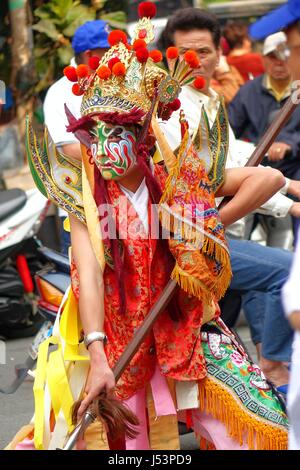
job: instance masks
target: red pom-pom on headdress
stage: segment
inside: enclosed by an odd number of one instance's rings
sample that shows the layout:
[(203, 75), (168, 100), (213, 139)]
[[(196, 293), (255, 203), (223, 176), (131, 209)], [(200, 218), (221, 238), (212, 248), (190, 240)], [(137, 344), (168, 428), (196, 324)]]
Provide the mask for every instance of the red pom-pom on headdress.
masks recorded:
[(147, 43), (142, 39), (139, 39), (135, 40), (132, 46), (135, 51), (136, 51), (140, 48), (145, 48), (147, 47)]
[(106, 80), (111, 76), (111, 72), (110, 68), (105, 65), (103, 65), (97, 70), (97, 74), (100, 79), (105, 80)]
[(149, 55), (151, 59), (152, 59), (154, 63), (158, 63), (162, 61), (163, 59), (162, 53), (158, 50), (153, 50), (151, 51), (150, 51)]
[(172, 59), (177, 59), (179, 55), (179, 53), (178, 48), (177, 48), (173, 46), (167, 48), (166, 53), (166, 57), (171, 60)]
[(196, 68), (200, 66), (200, 62), (198, 57), (195, 51), (191, 50), (187, 50), (189, 51), (185, 52), (184, 57), (185, 62), (192, 68)]
[(84, 91), (82, 89), (79, 85), (78, 83), (74, 83), (74, 85), (72, 87), (72, 91), (74, 95), (79, 96), (83, 95)]
[(206, 83), (205, 79), (202, 77), (200, 76), (196, 78), (193, 83), (194, 87), (199, 90), (204, 88)]
[(143, 2), (138, 5), (138, 13), (140, 18), (146, 17), (149, 18), (153, 18), (156, 14), (156, 5), (153, 3), (149, 1), (147, 2), (148, 1), (144, 2)]
[(139, 48), (136, 52), (136, 56), (137, 60), (141, 63), (145, 63), (148, 59), (149, 55), (149, 51), (145, 48)]
[(121, 77), (125, 75), (126, 71), (125, 65), (123, 63), (119, 62), (114, 65), (113, 65), (112, 69), (112, 73), (116, 76)]
[(201, 64), (198, 58), (195, 58), (195, 60), (190, 61), (188, 65), (191, 67), (189, 68), (195, 69), (199, 67), (200, 67)]
[(108, 41), (111, 47), (121, 42), (124, 44), (127, 44), (128, 40), (126, 33), (120, 30), (115, 30), (110, 32), (108, 37)]
[(78, 78), (84, 78), (88, 76), (89, 75), (89, 71), (88, 66), (84, 64), (81, 64), (77, 66), (76, 71)]
[(89, 58), (89, 65), (90, 69), (95, 70), (98, 68), (100, 60), (99, 57), (95, 56), (93, 56)]
[(71, 66), (68, 66), (64, 68), (63, 72), (66, 77), (67, 78), (72, 82), (77, 82), (78, 80), (78, 78), (75, 67)]
[(114, 57), (110, 59), (107, 64), (110, 70), (112, 70), (112, 69), (115, 64), (120, 62), (120, 59), (118, 57)]

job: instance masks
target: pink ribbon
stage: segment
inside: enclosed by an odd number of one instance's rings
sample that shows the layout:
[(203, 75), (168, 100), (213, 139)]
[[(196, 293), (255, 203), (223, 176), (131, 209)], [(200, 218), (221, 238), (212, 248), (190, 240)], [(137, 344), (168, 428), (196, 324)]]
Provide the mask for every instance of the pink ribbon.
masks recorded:
[[(146, 389), (144, 388), (124, 402), (132, 412), (135, 413), (140, 423), (137, 429), (139, 433), (135, 439), (126, 439), (126, 450), (149, 450), (150, 448), (148, 436), (148, 428), (146, 412)], [(156, 414), (156, 416), (177, 415), (174, 404), (166, 379), (161, 373), (157, 364), (153, 377), (150, 381)]]
[(153, 376), (152, 377), (150, 382), (151, 386), (154, 403), (155, 406), (156, 416), (176, 415), (177, 414), (176, 410), (169, 388), (165, 377), (161, 373), (158, 365), (157, 365)]
[(150, 450), (150, 447), (148, 437), (148, 430), (146, 414), (146, 393), (145, 389), (140, 390), (134, 395), (132, 397), (125, 401), (125, 403), (132, 412), (136, 414), (140, 424), (137, 428), (138, 432), (139, 433), (135, 439), (130, 439), (126, 438), (126, 450)]

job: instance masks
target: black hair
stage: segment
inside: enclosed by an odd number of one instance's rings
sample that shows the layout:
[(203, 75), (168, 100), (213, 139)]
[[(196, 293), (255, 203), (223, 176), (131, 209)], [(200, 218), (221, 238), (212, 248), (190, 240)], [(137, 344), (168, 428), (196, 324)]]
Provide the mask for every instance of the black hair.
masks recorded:
[(177, 31), (189, 31), (194, 29), (201, 30), (207, 30), (211, 33), (214, 44), (217, 49), (220, 46), (221, 30), (220, 24), (216, 16), (208, 11), (192, 7), (186, 7), (178, 10), (170, 17), (162, 34), (159, 40), (159, 45), (161, 49), (165, 50), (169, 47), (174, 45), (174, 33)]

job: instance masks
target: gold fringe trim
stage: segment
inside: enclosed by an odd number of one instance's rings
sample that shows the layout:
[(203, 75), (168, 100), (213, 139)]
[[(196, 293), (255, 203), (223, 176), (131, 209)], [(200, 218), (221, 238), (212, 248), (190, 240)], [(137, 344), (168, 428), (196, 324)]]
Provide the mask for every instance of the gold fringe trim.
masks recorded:
[(210, 302), (213, 294), (217, 300), (223, 297), (230, 283), (232, 275), (230, 261), (230, 257), (226, 250), (216, 244), (211, 240), (206, 240), (202, 250), (202, 255), (210, 255), (213, 253), (223, 266), (218, 276), (214, 278), (205, 262), (202, 268), (199, 263), (197, 267), (197, 277), (181, 268), (176, 262), (176, 264), (171, 274), (171, 278), (175, 280), (183, 290), (189, 294), (194, 296), (205, 302)]
[(270, 424), (253, 414), (253, 416), (241, 408), (232, 394), (208, 377), (199, 383), (200, 410), (210, 414), (215, 418), (224, 423), (229, 434), (229, 436), (238, 441), (242, 445), (245, 439), (250, 450), (287, 450), (288, 444), (288, 431), (282, 427)]
[[(201, 238), (204, 240), (200, 250), (201, 255), (205, 255), (219, 261), (222, 266), (220, 273), (216, 277), (211, 273), (208, 265), (204, 262), (202, 268), (197, 262), (197, 271), (199, 275), (195, 276), (183, 270), (177, 263), (170, 277), (175, 280), (184, 291), (191, 295), (195, 296), (201, 300), (210, 302), (213, 294), (217, 300), (223, 297), (230, 283), (232, 275), (229, 251), (216, 241), (201, 233)], [(183, 158), (188, 150), (189, 138), (188, 131), (182, 140), (177, 160), (177, 164), (173, 166), (167, 179), (162, 197), (159, 204), (167, 203), (173, 197), (174, 191), (174, 180), (178, 179)], [(187, 227), (185, 227), (186, 234), (190, 239), (197, 240), (197, 232), (196, 228), (190, 228), (190, 233), (187, 232)], [(160, 213), (162, 226), (164, 226), (162, 214), (165, 213), (161, 205)]]
[(197, 278), (195, 278), (188, 274), (184, 271), (176, 264), (171, 274), (171, 279), (175, 280), (180, 287), (182, 289), (190, 295), (194, 296), (200, 299), (205, 303), (211, 301), (211, 295), (208, 290), (206, 286)]

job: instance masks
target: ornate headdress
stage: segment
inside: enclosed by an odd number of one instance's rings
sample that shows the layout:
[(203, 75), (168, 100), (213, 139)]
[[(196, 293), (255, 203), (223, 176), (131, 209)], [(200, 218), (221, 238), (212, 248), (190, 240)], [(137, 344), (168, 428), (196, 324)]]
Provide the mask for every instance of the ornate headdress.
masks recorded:
[[(74, 94), (82, 96), (82, 118), (76, 119), (66, 107), (69, 124), (68, 130), (74, 133), (80, 142), (84, 144), (83, 150), (89, 157), (83, 159), (85, 171), (82, 172), (79, 164), (63, 155), (53, 142), (46, 127), (43, 149), (40, 147), (29, 119), (27, 119), (27, 154), (33, 177), (40, 191), (55, 203), (84, 222), (87, 217), (87, 209), (83, 210), (82, 194), (87, 194), (81, 187), (87, 176), (89, 184), (84, 186), (94, 191), (92, 166), (85, 163), (89, 161), (91, 144), (93, 140), (92, 130), (99, 120), (116, 124), (141, 124), (143, 128), (139, 135), (139, 144), (145, 142), (152, 116), (156, 114), (166, 120), (180, 105), (178, 98), (181, 86), (193, 82), (199, 87), (199, 79), (192, 78), (193, 68), (200, 65), (196, 55), (193, 51), (186, 52), (184, 60), (180, 61), (178, 50), (171, 46), (167, 51), (167, 56), (172, 69), (168, 72), (158, 66), (162, 59), (162, 53), (157, 50), (149, 50), (148, 48), (154, 38), (153, 25), (151, 21), (156, 12), (156, 6), (151, 2), (142, 2), (138, 8), (140, 18), (130, 45), (124, 32), (117, 30), (111, 32), (109, 36), (110, 48), (100, 61), (95, 55), (89, 59), (89, 66), (82, 64), (75, 67), (69, 66), (64, 69), (65, 76), (74, 83), (72, 89)], [(90, 203), (86, 205), (90, 209)]]
[(91, 57), (88, 65), (80, 65), (76, 68), (70, 66), (65, 68), (64, 73), (70, 80), (75, 82), (73, 86), (73, 92), (78, 95), (83, 95), (81, 109), (82, 119), (78, 121), (71, 120), (69, 130), (74, 132), (87, 123), (89, 118), (94, 116), (103, 121), (112, 123), (143, 124), (145, 120), (147, 113), (156, 111), (159, 117), (168, 118), (172, 112), (180, 107), (178, 96), (182, 86), (195, 80), (191, 77), (193, 69), (201, 65), (194, 51), (189, 51), (185, 55), (184, 60), (180, 63), (177, 48), (169, 48), (167, 54), (171, 62), (171, 71), (168, 73), (157, 65), (162, 59), (162, 53), (157, 50), (147, 50), (154, 38), (154, 29), (150, 19), (156, 14), (156, 6), (150, 2), (142, 2), (138, 8), (140, 19), (136, 27), (131, 46), (128, 42), (127, 36), (123, 31), (115, 30), (110, 33), (108, 40), (111, 47), (100, 61), (97, 57)]

